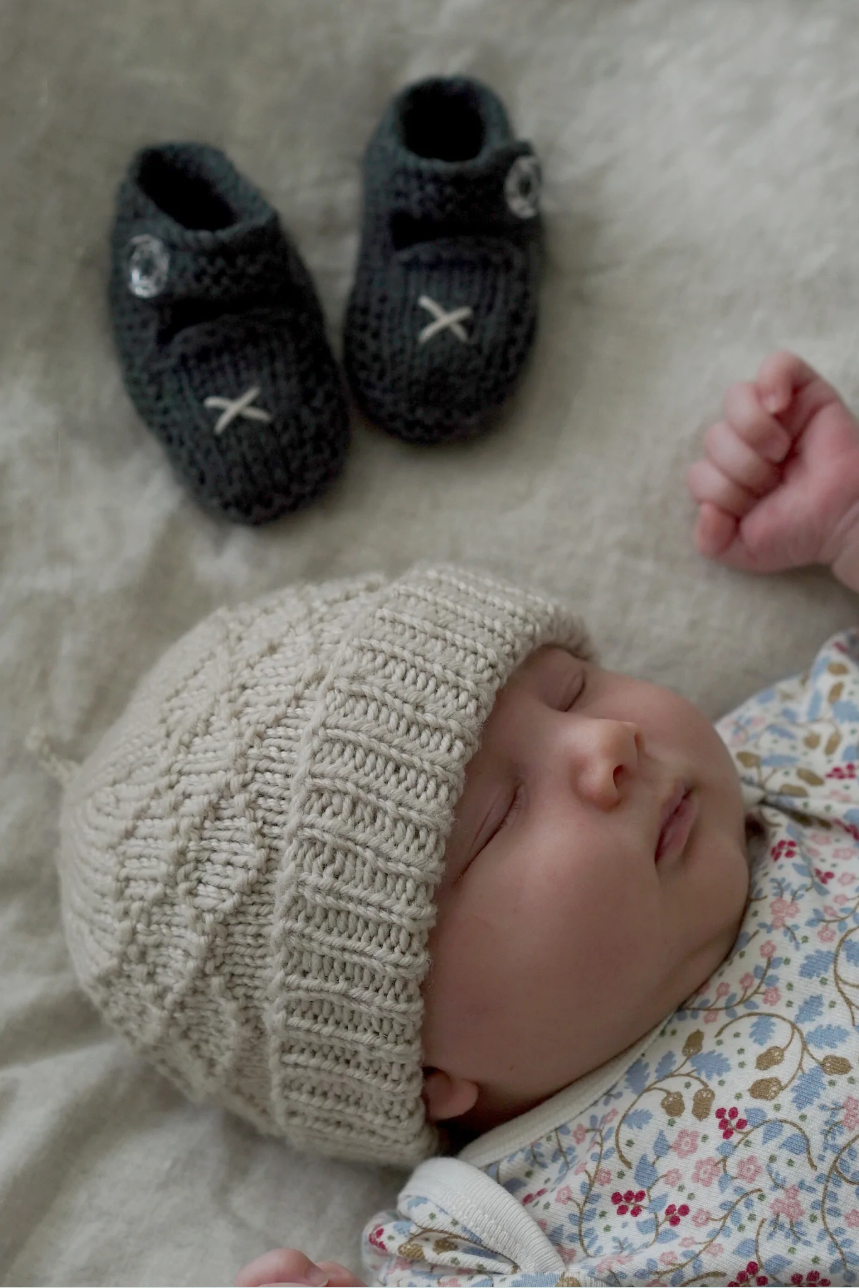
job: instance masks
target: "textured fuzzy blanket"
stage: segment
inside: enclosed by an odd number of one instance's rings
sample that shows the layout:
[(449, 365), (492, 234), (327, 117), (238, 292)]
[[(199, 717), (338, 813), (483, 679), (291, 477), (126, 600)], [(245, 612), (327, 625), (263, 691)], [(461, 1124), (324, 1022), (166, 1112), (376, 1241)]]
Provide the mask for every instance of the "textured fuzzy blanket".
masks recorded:
[[(304, 578), (402, 568), (419, 556), (464, 560), (572, 597), (586, 616), (607, 662), (679, 688), (715, 717), (766, 682), (801, 667), (830, 631), (852, 623), (857, 605), (820, 571), (756, 581), (700, 562), (688, 540), (692, 513), (681, 475), (728, 381), (751, 374), (772, 347), (796, 347), (856, 400), (859, 319), (857, 6), (846, 0), (719, 0), (373, 0), (0, 0), (0, 756), (0, 1281), (10, 1284), (228, 1284), (245, 1260), (281, 1242), (358, 1266), (360, 1224), (397, 1191), (399, 1174), (300, 1157), (218, 1113), (193, 1108), (104, 1029), (76, 988), (60, 931), (55, 863), (59, 791), (23, 746), (32, 724), (44, 726), (64, 755), (84, 755), (160, 651), (208, 610)], [(263, 530), (242, 530), (209, 518), (186, 497), (123, 394), (106, 320), (107, 235), (115, 186), (133, 149), (147, 141), (190, 137), (220, 144), (277, 206), (314, 272), (336, 344), (357, 245), (360, 152), (388, 97), (403, 83), (433, 71), (473, 73), (493, 84), (543, 159), (548, 249), (538, 345), (523, 388), (495, 434), (465, 447), (412, 449), (358, 421), (344, 478), (315, 508)]]

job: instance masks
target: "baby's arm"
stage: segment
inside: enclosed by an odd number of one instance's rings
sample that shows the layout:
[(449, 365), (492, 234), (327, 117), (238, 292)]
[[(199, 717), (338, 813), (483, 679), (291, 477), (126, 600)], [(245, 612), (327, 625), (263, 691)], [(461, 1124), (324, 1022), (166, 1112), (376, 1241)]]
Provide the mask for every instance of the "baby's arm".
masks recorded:
[(704, 439), (705, 457), (691, 465), (687, 473), (688, 488), (699, 507), (695, 536), (701, 554), (748, 572), (772, 572), (819, 562), (829, 567), (844, 584), (859, 592), (859, 423), (833, 388), (796, 355), (779, 351), (764, 362), (755, 381), (731, 386), (724, 400), (724, 419), (708, 428)]

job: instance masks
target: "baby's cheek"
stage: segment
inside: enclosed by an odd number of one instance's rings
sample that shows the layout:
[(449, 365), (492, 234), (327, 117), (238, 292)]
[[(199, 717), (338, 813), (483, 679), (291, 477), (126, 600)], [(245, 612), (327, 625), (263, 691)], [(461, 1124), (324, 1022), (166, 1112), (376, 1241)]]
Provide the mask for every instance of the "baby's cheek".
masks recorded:
[(573, 952), (573, 968), (586, 983), (585, 996), (595, 1001), (598, 996), (604, 1003), (618, 1000), (659, 970), (659, 910), (644, 903), (646, 896), (640, 889), (634, 891), (628, 882), (615, 890), (610, 882), (599, 892), (576, 908), (570, 927)]
[(721, 843), (711, 842), (706, 870), (701, 873), (702, 878), (691, 892), (693, 904), (689, 911), (687, 925), (695, 928), (694, 940), (687, 946), (690, 953), (700, 952), (712, 971), (720, 964), (729, 952), (740, 929), (747, 902), (749, 886), (749, 869), (744, 850), (738, 843), (721, 838)]

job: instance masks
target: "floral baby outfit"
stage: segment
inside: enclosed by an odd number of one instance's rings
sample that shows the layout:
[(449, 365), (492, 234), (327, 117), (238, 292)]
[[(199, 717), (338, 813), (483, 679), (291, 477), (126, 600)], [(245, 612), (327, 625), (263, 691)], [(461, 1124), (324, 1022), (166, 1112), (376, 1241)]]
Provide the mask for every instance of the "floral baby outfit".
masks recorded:
[(716, 726), (736, 760), (748, 810), (751, 889), (741, 932), (728, 958), (694, 998), (633, 1048), (531, 1111), (473, 1141), (457, 1158), (434, 1158), (420, 1165), (399, 1195), (397, 1211), (380, 1214), (365, 1230), (364, 1252), (371, 1283), (422, 1285), (850, 1285), (859, 1283), (859, 788), (859, 630), (831, 638), (806, 673), (757, 694)]

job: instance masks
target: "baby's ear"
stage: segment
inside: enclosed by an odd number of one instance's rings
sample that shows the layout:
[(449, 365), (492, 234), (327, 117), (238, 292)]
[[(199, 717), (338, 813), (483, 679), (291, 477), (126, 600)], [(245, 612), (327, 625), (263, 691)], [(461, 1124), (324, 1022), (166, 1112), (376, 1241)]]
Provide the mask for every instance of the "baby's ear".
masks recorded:
[(424, 1070), (423, 1096), (429, 1121), (435, 1123), (459, 1118), (473, 1108), (479, 1095), (479, 1089), (476, 1083), (448, 1074), (441, 1070), (428, 1068)]

